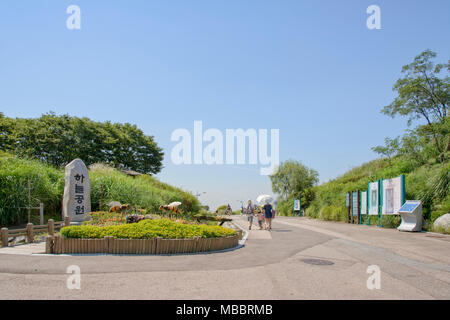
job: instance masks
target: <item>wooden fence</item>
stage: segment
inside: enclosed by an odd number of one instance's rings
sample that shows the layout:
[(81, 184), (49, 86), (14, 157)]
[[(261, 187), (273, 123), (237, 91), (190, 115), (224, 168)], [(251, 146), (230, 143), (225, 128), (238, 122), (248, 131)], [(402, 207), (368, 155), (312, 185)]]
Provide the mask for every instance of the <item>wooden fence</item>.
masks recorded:
[(238, 231), (234, 236), (215, 238), (204, 238), (198, 237), (191, 239), (165, 239), (161, 238), (143, 239), (116, 239), (112, 237), (108, 237), (97, 239), (76, 239), (66, 238), (59, 235), (47, 237), (46, 249), (46, 253), (55, 254), (89, 254), (98, 253), (121, 254), (170, 254), (185, 253), (204, 252), (221, 250), (236, 247), (239, 243), (241, 235)]
[(36, 225), (36, 226), (31, 223), (27, 224), (26, 228), (20, 229), (14, 229), (10, 230), (7, 228), (1, 228), (1, 237), (2, 247), (8, 247), (9, 243), (9, 238), (15, 238), (21, 236), (26, 236), (26, 243), (32, 243), (36, 234), (43, 233), (47, 232), (50, 236), (54, 236), (55, 230), (58, 230), (65, 226), (70, 226), (70, 217), (66, 217), (64, 221), (55, 222), (52, 218), (48, 220), (48, 224), (44, 225)]

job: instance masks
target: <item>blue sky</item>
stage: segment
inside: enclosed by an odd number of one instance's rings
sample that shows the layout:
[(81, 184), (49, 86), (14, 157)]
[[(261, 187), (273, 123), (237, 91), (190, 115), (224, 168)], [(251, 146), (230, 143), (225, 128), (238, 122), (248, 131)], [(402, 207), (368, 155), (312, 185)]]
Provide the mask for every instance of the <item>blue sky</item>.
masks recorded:
[[(259, 166), (174, 166), (170, 160), (170, 152), (175, 143), (170, 141), (171, 132), (179, 127), (193, 131), (193, 120), (202, 120), (205, 128), (232, 129), (240, 128), (280, 129), (280, 160), (296, 159), (319, 171), (321, 181), (326, 181), (343, 173), (352, 167), (377, 157), (369, 148), (383, 143), (384, 138), (400, 135), (406, 128), (406, 119), (391, 119), (381, 114), (379, 110), (393, 100), (392, 85), (400, 75), (400, 69), (422, 51), (428, 48), (438, 53), (438, 61), (448, 60), (450, 52), (449, 31), (450, 1), (349, 1), (256, 1), (252, 0), (208, 1), (195, 0), (171, 1), (41, 1), (2, 0), (0, 5), (0, 111), (11, 117), (36, 117), (51, 110), (57, 113), (88, 117), (97, 121), (129, 122), (138, 125), (146, 134), (153, 135), (166, 154), (163, 171), (157, 176), (162, 180), (194, 192), (206, 192), (199, 200), (214, 207), (225, 202), (237, 208), (239, 200), (254, 199), (259, 193), (272, 193), (269, 178), (259, 175)], [(366, 8), (373, 3), (381, 7), (381, 30), (368, 30), (366, 26)], [(66, 8), (73, 3), (81, 8), (81, 30), (67, 30), (66, 25)]]

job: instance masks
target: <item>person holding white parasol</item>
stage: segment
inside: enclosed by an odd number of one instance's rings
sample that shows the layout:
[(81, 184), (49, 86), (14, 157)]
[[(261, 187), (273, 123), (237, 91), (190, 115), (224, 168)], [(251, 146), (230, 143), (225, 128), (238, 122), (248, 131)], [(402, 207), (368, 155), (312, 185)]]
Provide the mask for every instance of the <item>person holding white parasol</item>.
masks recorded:
[(269, 203), (273, 201), (273, 198), (269, 195), (260, 195), (257, 199), (258, 202), (264, 204), (263, 211), (264, 211), (265, 225), (265, 229), (270, 231), (272, 227), (271, 224), (272, 224), (273, 212), (272, 214), (273, 209), (271, 204)]

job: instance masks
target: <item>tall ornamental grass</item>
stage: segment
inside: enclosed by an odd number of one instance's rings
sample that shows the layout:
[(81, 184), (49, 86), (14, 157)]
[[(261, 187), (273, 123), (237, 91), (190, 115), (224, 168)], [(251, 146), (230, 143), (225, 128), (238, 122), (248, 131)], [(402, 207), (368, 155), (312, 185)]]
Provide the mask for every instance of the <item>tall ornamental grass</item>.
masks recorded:
[[(28, 207), (28, 178), (31, 183), (31, 207), (38, 207), (40, 202), (44, 203), (45, 213), (60, 216), (64, 186), (64, 169), (52, 167), (38, 160), (26, 160), (0, 152), (0, 226), (14, 226), (23, 224), (27, 222), (27, 210), (22, 208)], [(159, 206), (175, 201), (183, 202), (180, 209), (187, 213), (195, 213), (199, 211), (200, 207), (198, 200), (190, 193), (161, 182), (150, 176), (144, 175), (134, 178), (108, 166), (100, 165), (95, 165), (89, 172), (91, 184), (91, 199), (92, 211), (99, 211), (101, 203), (103, 210), (108, 210), (107, 204), (112, 201), (118, 201), (124, 204), (128, 204), (155, 212)], [(32, 215), (37, 215), (35, 210)]]
[(27, 222), (27, 209), (23, 209), (28, 206), (28, 179), (30, 180), (31, 190), (31, 207), (39, 207), (40, 202), (44, 203), (45, 210), (48, 212), (55, 212), (60, 210), (63, 190), (64, 186), (64, 180), (62, 171), (46, 165), (36, 160), (25, 160), (10, 156), (4, 155), (0, 157), (0, 226), (18, 225)]

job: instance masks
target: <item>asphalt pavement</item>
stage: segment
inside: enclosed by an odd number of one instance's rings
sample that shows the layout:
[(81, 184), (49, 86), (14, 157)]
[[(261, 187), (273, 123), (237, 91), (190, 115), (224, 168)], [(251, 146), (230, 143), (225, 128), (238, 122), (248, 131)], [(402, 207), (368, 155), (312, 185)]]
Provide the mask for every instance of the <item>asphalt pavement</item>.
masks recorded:
[[(229, 299), (450, 299), (450, 236), (430, 233), (407, 233), (371, 226), (361, 226), (315, 220), (304, 218), (278, 217), (274, 220), (272, 231), (259, 230), (255, 225), (249, 233), (243, 248), (224, 252), (188, 255), (139, 256), (125, 255), (79, 255), (53, 256), (38, 254), (27, 254), (25, 249), (7, 252), (0, 250), (0, 299)], [(69, 289), (66, 282), (70, 275), (66, 272), (69, 266), (78, 266), (80, 271), (80, 289)], [(245, 217), (235, 216), (234, 222), (247, 229)]]

